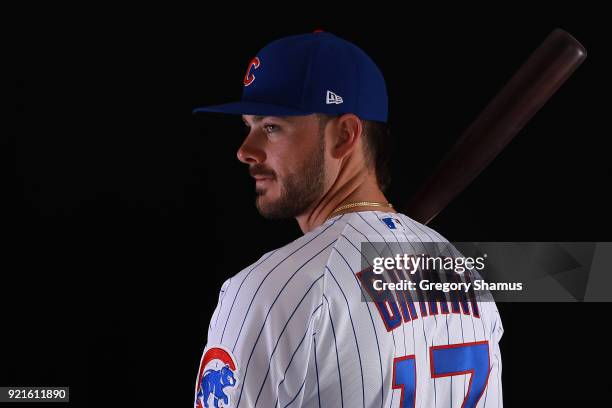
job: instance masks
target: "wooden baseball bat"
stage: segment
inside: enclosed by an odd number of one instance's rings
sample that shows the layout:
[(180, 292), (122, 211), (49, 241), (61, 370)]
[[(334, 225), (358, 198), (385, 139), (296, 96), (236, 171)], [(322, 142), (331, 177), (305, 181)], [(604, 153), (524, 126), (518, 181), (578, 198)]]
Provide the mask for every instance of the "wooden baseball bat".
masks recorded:
[(422, 223), (427, 224), (441, 211), (483, 171), (570, 76), (586, 58), (586, 50), (572, 35), (557, 27), (531, 55), (476, 119), (464, 132), (433, 173), (417, 191), (402, 212)]

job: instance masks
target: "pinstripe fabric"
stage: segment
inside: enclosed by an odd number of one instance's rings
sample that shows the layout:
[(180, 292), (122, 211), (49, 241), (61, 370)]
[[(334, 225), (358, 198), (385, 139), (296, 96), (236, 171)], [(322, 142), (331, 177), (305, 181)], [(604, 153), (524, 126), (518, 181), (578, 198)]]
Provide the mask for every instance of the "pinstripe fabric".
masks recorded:
[(448, 253), (457, 254), (455, 249), (436, 231), (401, 214), (394, 214), (396, 229), (381, 220), (391, 214), (377, 211), (364, 211), (337, 216), (285, 246), (262, 256), (259, 260), (224, 282), (208, 329), (207, 349), (218, 346), (228, 350), (236, 361), (236, 386), (223, 388), (229, 399), (229, 407), (402, 407), (402, 389), (393, 383), (394, 359), (414, 355), (416, 382), (415, 407), (460, 407), (470, 388), (471, 373), (432, 378), (431, 347), (487, 341), (490, 366), (486, 385), (476, 407), (502, 407), (501, 360), (498, 344), (504, 329), (494, 303), (478, 303), (479, 317), (472, 313), (452, 313), (428, 315), (425, 305), (415, 302), (416, 317), (389, 331), (375, 303), (361, 301), (368, 296), (358, 277), (365, 260), (360, 250), (362, 243), (374, 242), (383, 243), (385, 252), (396, 246), (408, 253), (416, 253), (424, 248), (426, 242), (435, 242)]

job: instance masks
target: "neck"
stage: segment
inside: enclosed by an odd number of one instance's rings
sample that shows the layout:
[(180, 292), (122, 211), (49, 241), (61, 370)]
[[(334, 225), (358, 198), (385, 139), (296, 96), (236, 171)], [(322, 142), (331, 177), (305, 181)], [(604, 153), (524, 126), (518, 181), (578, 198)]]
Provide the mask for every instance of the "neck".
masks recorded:
[[(296, 218), (301, 230), (304, 234), (323, 224), (336, 208), (346, 203), (365, 201), (381, 203), (387, 203), (388, 201), (383, 193), (379, 188), (377, 184), (375, 174), (373, 174), (363, 167), (360, 169), (352, 172), (349, 177), (346, 171), (341, 171), (335, 181), (324, 195), (319, 200), (314, 202), (307, 210)], [(366, 211), (374, 210), (388, 212), (397, 212), (392, 208), (366, 205), (338, 211), (333, 216), (351, 212)]]

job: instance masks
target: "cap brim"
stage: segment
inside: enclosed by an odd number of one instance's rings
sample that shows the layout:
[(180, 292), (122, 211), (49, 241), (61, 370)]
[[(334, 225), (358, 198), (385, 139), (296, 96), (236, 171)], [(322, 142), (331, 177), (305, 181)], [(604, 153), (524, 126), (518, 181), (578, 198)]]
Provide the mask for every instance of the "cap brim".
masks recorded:
[(208, 112), (232, 114), (241, 114), (265, 116), (293, 116), (308, 115), (314, 112), (307, 112), (296, 109), (270, 104), (255, 102), (239, 101), (241, 102), (236, 102), (219, 105), (200, 107), (193, 110), (193, 113), (204, 112)]

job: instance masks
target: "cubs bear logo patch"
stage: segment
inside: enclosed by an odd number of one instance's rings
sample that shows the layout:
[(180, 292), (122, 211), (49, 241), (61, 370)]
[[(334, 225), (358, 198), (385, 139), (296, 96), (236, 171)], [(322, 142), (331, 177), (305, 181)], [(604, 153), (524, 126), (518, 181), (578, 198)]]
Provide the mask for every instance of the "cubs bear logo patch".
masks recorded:
[(221, 345), (217, 345), (207, 347), (201, 359), (195, 390), (195, 397), (194, 408), (206, 408), (213, 407), (218, 408), (231, 406), (230, 391), (236, 387), (238, 380), (238, 367), (235, 359), (230, 351)]

